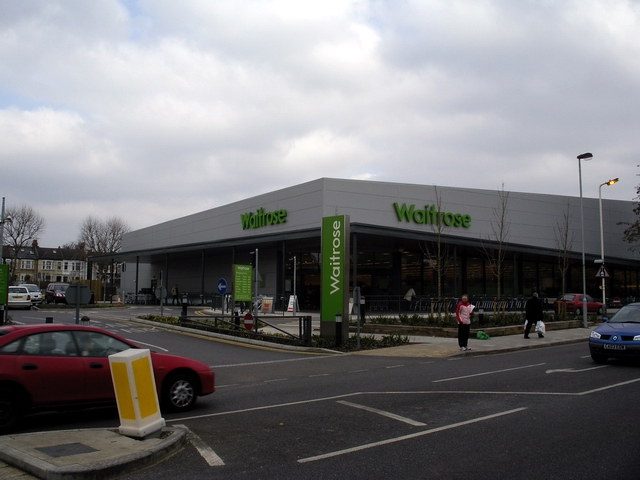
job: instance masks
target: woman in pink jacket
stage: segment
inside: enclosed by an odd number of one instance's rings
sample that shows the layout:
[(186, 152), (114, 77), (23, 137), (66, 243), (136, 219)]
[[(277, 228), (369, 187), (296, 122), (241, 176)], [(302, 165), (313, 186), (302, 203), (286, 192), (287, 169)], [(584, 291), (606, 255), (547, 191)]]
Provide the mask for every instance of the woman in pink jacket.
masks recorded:
[(456, 307), (456, 318), (458, 325), (458, 340), (459, 346), (462, 351), (467, 351), (471, 349), (468, 346), (468, 341), (470, 329), (471, 315), (475, 307), (469, 303), (468, 295), (464, 294)]

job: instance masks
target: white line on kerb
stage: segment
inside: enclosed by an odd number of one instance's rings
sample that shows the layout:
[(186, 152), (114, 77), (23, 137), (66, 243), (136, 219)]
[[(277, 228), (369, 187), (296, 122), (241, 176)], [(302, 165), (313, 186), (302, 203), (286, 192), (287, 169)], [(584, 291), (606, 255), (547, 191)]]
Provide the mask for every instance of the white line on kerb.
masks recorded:
[(535, 367), (545, 365), (545, 363), (540, 363), (538, 364), (530, 365), (500, 370), (468, 375), (438, 380), (434, 380), (433, 383), (436, 383), (456, 380), (476, 377), (511, 371), (522, 369)]
[(340, 401), (336, 402), (343, 405), (352, 407), (356, 408), (381, 415), (388, 418), (397, 420), (408, 424), (414, 426), (425, 426), (426, 424), (401, 416), (392, 413), (358, 404), (346, 401)]
[(222, 459), (198, 436), (189, 429), (189, 428), (182, 424), (178, 424), (173, 427), (181, 428), (187, 431), (187, 438), (192, 444), (203, 458), (208, 464), (210, 466), (223, 466), (225, 465)]
[(367, 449), (390, 444), (423, 436), (479, 422), (527, 410), (527, 408), (519, 408), (466, 421), (427, 430), (403, 436), (371, 443), (359, 446), (302, 459), (298, 459), (298, 463), (306, 463), (326, 459)]

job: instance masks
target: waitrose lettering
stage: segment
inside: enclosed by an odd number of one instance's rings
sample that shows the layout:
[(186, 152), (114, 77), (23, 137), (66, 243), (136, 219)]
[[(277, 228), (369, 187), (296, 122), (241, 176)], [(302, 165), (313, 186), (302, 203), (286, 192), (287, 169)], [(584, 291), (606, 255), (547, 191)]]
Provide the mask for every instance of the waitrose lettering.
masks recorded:
[(241, 221), (242, 229), (245, 230), (251, 228), (256, 228), (283, 223), (286, 223), (287, 211), (283, 209), (276, 210), (271, 212), (265, 212), (261, 206), (255, 213), (249, 212), (241, 214)]
[(398, 220), (399, 221), (413, 222), (419, 224), (426, 224), (437, 225), (442, 224), (446, 226), (469, 228), (471, 221), (470, 215), (457, 213), (438, 211), (434, 205), (425, 205), (424, 208), (416, 208), (414, 204), (407, 206), (405, 202), (401, 206), (397, 203), (393, 203)]

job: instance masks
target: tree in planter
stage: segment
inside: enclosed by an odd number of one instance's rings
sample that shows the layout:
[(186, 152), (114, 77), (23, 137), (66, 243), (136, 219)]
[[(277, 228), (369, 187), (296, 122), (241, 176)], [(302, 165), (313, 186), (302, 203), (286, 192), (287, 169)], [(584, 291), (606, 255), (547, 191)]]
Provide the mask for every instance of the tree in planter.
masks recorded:
[[(563, 298), (566, 292), (566, 281), (567, 273), (570, 267), (571, 262), (569, 254), (572, 248), (575, 235), (571, 228), (571, 223), (570, 206), (567, 202), (567, 207), (561, 219), (557, 221), (554, 227), (554, 237), (558, 253), (558, 263), (561, 276), (561, 294), (560, 298)], [(558, 313), (564, 321), (566, 318), (566, 304), (561, 302), (558, 306)]]
[(435, 196), (435, 206), (437, 214), (437, 222), (431, 224), (430, 226), (436, 237), (435, 244), (429, 243), (423, 241), (419, 243), (421, 250), (429, 262), (429, 264), (434, 271), (437, 277), (437, 298), (439, 303), (442, 298), (442, 282), (449, 259), (449, 252), (448, 245), (443, 240), (443, 234), (446, 227), (440, 219), (439, 213), (442, 211), (442, 196), (434, 184)]
[[(503, 182), (501, 187), (498, 191), (498, 205), (493, 210), (493, 219), (491, 223), (492, 235), (487, 239), (491, 241), (491, 246), (483, 243), (482, 248), (486, 263), (492, 276), (496, 278), (497, 286), (497, 297), (499, 301), (501, 296), (502, 276), (504, 263), (507, 251), (506, 248), (506, 243), (509, 235), (511, 222), (507, 217), (508, 211), (507, 211), (509, 195), (510, 192), (505, 190)], [(496, 314), (497, 308), (497, 302), (494, 302), (494, 315)]]

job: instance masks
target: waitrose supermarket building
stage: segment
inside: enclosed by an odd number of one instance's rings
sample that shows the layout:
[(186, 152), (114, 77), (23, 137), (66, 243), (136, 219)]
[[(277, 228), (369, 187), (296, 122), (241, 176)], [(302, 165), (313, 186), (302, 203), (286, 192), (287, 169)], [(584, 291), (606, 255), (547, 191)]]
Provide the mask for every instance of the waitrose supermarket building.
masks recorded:
[[(498, 291), (494, 265), (499, 246), (503, 252), (500, 294), (513, 297), (526, 296), (535, 291), (552, 298), (562, 293), (562, 251), (568, 246), (565, 292), (582, 292), (582, 256), (580, 198), (575, 197), (449, 187), (323, 178), (253, 197), (125, 234), (121, 252), (109, 258), (124, 264), (120, 293), (154, 292), (162, 285), (169, 291), (177, 283), (181, 293), (188, 292), (191, 300), (216, 298), (223, 280), (227, 294), (234, 291), (234, 265), (254, 265), (257, 250), (259, 278), (258, 294), (272, 297), (276, 306), (296, 292), (300, 310), (321, 310), (322, 224), (327, 217), (344, 218), (347, 223), (343, 241), (349, 290), (357, 285), (373, 306), (379, 298), (402, 298), (411, 287), (418, 296), (437, 296), (459, 297), (463, 292), (473, 295), (495, 295)], [(602, 210), (607, 298), (639, 297), (640, 258), (622, 240), (625, 227), (621, 222), (635, 222), (632, 201), (602, 200)], [(599, 199), (583, 198), (587, 293), (601, 299), (600, 265), (593, 262), (601, 257)]]

